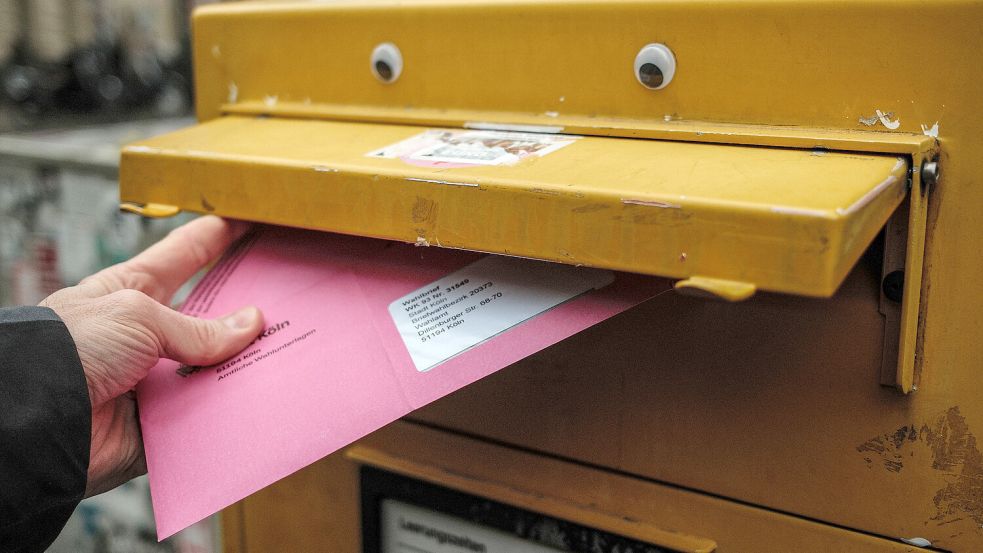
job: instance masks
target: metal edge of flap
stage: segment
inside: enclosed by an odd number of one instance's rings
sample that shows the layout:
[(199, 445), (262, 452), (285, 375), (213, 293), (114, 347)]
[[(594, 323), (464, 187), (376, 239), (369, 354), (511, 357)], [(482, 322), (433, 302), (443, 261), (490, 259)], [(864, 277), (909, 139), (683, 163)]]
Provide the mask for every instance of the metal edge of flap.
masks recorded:
[(551, 117), (525, 113), (491, 112), (405, 107), (394, 108), (374, 106), (312, 104), (301, 102), (279, 101), (274, 105), (263, 102), (244, 101), (220, 106), (221, 115), (274, 117), (301, 119), (398, 124), (427, 127), (494, 128), (505, 130), (547, 132), (608, 137), (636, 138), (706, 143), (909, 155), (933, 151), (937, 145), (933, 137), (915, 133), (887, 133), (874, 131), (727, 123), (714, 121), (647, 119), (634, 120), (570, 115)]

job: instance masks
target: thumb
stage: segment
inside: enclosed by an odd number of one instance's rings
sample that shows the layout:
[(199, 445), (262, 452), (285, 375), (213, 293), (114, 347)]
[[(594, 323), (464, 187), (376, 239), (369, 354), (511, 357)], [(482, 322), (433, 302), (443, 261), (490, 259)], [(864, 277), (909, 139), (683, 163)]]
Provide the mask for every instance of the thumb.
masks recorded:
[(259, 334), (263, 326), (263, 318), (261, 312), (255, 307), (246, 307), (218, 319), (210, 320), (191, 317), (162, 306), (162, 310), (157, 322), (158, 337), (162, 348), (161, 356), (189, 365), (211, 365), (231, 357), (246, 347)]

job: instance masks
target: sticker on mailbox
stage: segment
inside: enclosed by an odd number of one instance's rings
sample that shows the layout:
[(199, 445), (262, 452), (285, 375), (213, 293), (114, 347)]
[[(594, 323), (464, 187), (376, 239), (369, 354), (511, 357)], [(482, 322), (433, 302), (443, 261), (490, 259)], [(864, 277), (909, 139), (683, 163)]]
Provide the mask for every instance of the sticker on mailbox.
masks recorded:
[(576, 141), (578, 136), (504, 131), (470, 130), (429, 130), (402, 141), (368, 153), (367, 157), (398, 159), (414, 165), (444, 167), (455, 167), (512, 165), (528, 157), (541, 157), (558, 150)]

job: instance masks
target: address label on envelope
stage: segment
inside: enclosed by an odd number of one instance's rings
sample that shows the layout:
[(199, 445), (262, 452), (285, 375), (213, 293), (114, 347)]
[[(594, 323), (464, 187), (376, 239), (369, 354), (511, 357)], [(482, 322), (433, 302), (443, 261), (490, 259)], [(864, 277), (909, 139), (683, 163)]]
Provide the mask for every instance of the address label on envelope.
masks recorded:
[(616, 279), (612, 272), (509, 257), (488, 256), (397, 299), (389, 305), (389, 312), (418, 371), (426, 371), (463, 352), (535, 316), (587, 292), (610, 284)]

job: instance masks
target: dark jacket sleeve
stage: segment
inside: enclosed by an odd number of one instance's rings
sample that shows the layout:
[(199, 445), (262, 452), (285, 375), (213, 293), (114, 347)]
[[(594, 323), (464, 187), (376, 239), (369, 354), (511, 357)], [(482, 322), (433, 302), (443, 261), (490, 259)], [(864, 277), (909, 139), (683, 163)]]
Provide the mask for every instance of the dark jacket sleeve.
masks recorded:
[(0, 308), (0, 552), (43, 552), (57, 536), (84, 494), (90, 452), (91, 410), (85, 378), (74, 342), (67, 328), (52, 310), (41, 307)]

